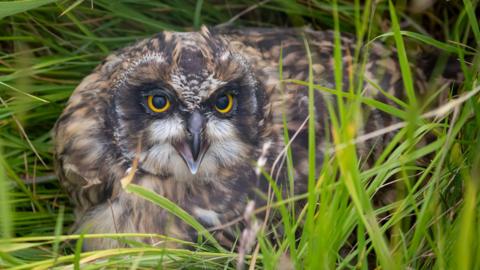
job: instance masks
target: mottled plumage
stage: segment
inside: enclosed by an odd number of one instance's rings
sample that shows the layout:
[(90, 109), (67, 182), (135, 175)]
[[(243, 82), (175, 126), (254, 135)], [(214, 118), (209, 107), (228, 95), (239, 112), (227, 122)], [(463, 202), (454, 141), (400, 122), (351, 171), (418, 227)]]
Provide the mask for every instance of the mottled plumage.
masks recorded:
[[(333, 62), (333, 33), (294, 29), (208, 30), (204, 27), (201, 32), (180, 33), (164, 32), (111, 54), (76, 88), (55, 127), (55, 155), (57, 171), (62, 184), (76, 206), (76, 230), (92, 233), (127, 232), (157, 233), (194, 241), (194, 231), (159, 207), (123, 190), (120, 183), (132, 166), (132, 162), (137, 156), (140, 164), (132, 181), (168, 198), (190, 213), (207, 227), (217, 226), (242, 215), (248, 200), (255, 199), (258, 206), (265, 203), (260, 193), (268, 191), (268, 182), (259, 174), (258, 165), (270, 173), (275, 162), (273, 174), (279, 183), (287, 186), (283, 160), (275, 161), (284, 148), (282, 116), (282, 108), (288, 108), (286, 113), (290, 137), (297, 133), (292, 145), (295, 174), (295, 193), (305, 193), (308, 168), (306, 120), (308, 99), (307, 86), (285, 82), (283, 95), (279, 81), (279, 59), (283, 59), (283, 78), (308, 81), (308, 59), (304, 40), (311, 50), (315, 83), (334, 89)], [(364, 76), (393, 95), (400, 96), (403, 91), (399, 68), (394, 52), (374, 42), (370, 47)], [(325, 101), (333, 96), (316, 91), (315, 101), (317, 124), (316, 131), (318, 147), (317, 164), (321, 162), (328, 121)], [(389, 115), (365, 106), (363, 116), (363, 125), (358, 132), (368, 132), (393, 123), (395, 119)], [(341, 39), (345, 72), (344, 85), (347, 90), (349, 69), (357, 70), (352, 65), (355, 40), (344, 35)], [(165, 113), (153, 113), (147, 105), (147, 98), (153, 95), (171, 100), (171, 107)], [(234, 97), (231, 112), (222, 116), (213, 108), (220, 97), (228, 94)], [(114, 240), (103, 239), (85, 240), (85, 249), (111, 248), (122, 244)], [(370, 83), (365, 83), (364, 95), (388, 103), (392, 103)], [(233, 229), (225, 227), (223, 233), (216, 234), (221, 243), (228, 246), (234, 238)], [(373, 145), (384, 145), (391, 135), (387, 134), (360, 146), (367, 153)], [(422, 72), (417, 72), (418, 82), (423, 82)], [(156, 239), (140, 239), (153, 244)], [(380, 150), (373, 150), (372, 158)]]

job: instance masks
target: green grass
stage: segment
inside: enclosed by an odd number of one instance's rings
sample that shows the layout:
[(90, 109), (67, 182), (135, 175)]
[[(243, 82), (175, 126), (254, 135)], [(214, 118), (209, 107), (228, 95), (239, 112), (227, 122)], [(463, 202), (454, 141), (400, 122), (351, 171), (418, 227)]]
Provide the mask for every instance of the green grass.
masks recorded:
[[(252, 254), (245, 256), (245, 266), (274, 269), (280, 266), (313, 269), (366, 269), (375, 265), (382, 269), (480, 269), (480, 102), (479, 98), (480, 40), (478, 0), (440, 1), (420, 15), (408, 10), (407, 1), (339, 1), (304, 2), (290, 0), (278, 1), (227, 1), (214, 4), (209, 1), (109, 1), (105, 0), (81, 1), (24, 0), (0, 2), (0, 232), (0, 269), (44, 269), (54, 266), (70, 266), (75, 269), (124, 268), (134, 269), (167, 268), (184, 268), (231, 269), (237, 266), (238, 253), (221, 248), (201, 224), (168, 200), (138, 186), (126, 185), (126, 189), (167, 209), (199, 231), (203, 237), (201, 241), (192, 243), (159, 235), (131, 234), (67, 235), (74, 218), (72, 208), (53, 174), (51, 129), (73, 89), (108, 53), (129, 43), (163, 30), (196, 30), (203, 24), (216, 25), (230, 21), (233, 26), (298, 26), (309, 25), (314, 29), (335, 29), (335, 45), (340, 44), (339, 32), (350, 32), (359, 37), (357, 48), (377, 40), (397, 50), (406, 97), (404, 101), (390, 96), (395, 106), (362, 96), (363, 72), (350, 73), (350, 89), (342, 92), (342, 76), (350, 68), (342, 63), (342, 53), (338, 46), (334, 51), (336, 88), (331, 89), (315, 84), (311, 73), (308, 81), (284, 80), (283, 84), (301, 84), (307, 86), (310, 98), (317, 92), (326, 92), (336, 96), (328, 106), (332, 121), (326, 124), (332, 136), (326, 138), (325, 147), (334, 151), (326, 151), (323, 164), (315, 164), (315, 137), (309, 136), (310, 175), (308, 181), (308, 193), (284, 198), (266, 171), (264, 176), (271, 181), (274, 202), (254, 212), (273, 211), (281, 216), (284, 232), (272, 243), (268, 230), (260, 230)], [(362, 170), (362, 157), (357, 155), (357, 144), (366, 138), (357, 133), (360, 111), (364, 104), (396, 116), (404, 122), (395, 128), (395, 136), (372, 167)], [(459, 59), (464, 81), (457, 89), (446, 89), (432, 83), (424, 96), (420, 95), (414, 83), (414, 60), (419, 47), (437, 49), (438, 61), (431, 67), (433, 75), (442, 73), (449, 57)], [(129, 242), (132, 248), (88, 252), (80, 252), (82, 238), (107, 237)], [(374, 208), (371, 198), (388, 179), (395, 179), (398, 195), (391, 204)], [(183, 248), (150, 247), (128, 239), (144, 236), (182, 244)], [(360, 72), (365, 68), (365, 51), (350, 52)], [(448, 99), (439, 104), (434, 102), (441, 91), (448, 92)], [(301, 199), (309, 202), (304, 209), (294, 209), (293, 204)], [(310, 135), (314, 133), (314, 118), (310, 117), (307, 124)], [(286, 166), (292, 168), (292, 154), (286, 149)], [(425, 144), (419, 144), (424, 137), (435, 133), (435, 139)], [(427, 156), (431, 162), (420, 166), (416, 161)], [(313, 100), (309, 99), (309, 113), (313, 115)], [(290, 142), (289, 133), (283, 133), (285, 141)], [(349, 246), (353, 233), (357, 241)], [(234, 17), (249, 8), (245, 15)]]

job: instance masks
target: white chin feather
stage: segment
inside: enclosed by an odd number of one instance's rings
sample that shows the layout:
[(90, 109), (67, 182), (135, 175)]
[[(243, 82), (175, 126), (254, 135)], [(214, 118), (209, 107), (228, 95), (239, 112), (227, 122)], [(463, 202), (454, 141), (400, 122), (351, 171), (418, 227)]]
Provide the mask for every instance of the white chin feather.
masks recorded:
[(150, 126), (147, 131), (149, 136), (149, 140), (152, 142), (162, 144), (170, 141), (175, 138), (175, 139), (184, 137), (186, 132), (184, 126), (183, 120), (177, 116), (173, 116), (175, 117), (170, 117), (166, 119), (157, 120), (153, 122)]

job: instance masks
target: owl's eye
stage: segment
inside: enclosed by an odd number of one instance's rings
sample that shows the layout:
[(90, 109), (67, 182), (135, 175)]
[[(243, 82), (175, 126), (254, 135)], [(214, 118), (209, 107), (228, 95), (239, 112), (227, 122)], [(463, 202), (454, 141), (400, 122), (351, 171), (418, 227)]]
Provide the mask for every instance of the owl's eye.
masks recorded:
[(230, 94), (223, 94), (216, 99), (215, 104), (215, 109), (219, 112), (223, 114), (229, 113), (232, 110), (233, 106), (233, 96)]
[(166, 96), (162, 95), (149, 95), (147, 98), (147, 102), (149, 109), (156, 113), (161, 113), (166, 111), (170, 108), (171, 104), (169, 100)]

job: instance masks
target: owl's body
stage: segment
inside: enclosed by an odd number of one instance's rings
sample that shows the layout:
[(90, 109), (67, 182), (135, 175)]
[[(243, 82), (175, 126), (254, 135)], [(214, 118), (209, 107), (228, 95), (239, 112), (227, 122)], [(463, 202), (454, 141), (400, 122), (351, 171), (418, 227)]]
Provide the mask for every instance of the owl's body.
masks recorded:
[[(55, 128), (57, 174), (76, 207), (76, 231), (92, 233), (134, 232), (162, 234), (194, 241), (194, 230), (169, 214), (166, 210), (123, 190), (120, 182), (132, 169), (134, 159), (139, 159), (132, 182), (147, 188), (173, 201), (201, 222), (206, 228), (221, 225), (242, 215), (249, 200), (257, 200), (257, 206), (264, 204), (264, 198), (259, 194), (268, 192), (268, 181), (263, 178), (259, 168), (273, 175), (279, 185), (288, 187), (288, 178), (285, 172), (282, 112), (285, 112), (290, 138), (294, 138), (291, 146), (294, 164), (295, 194), (306, 192), (308, 169), (308, 138), (306, 120), (308, 116), (308, 86), (287, 82), (282, 86), (279, 78), (309, 81), (309, 59), (305, 44), (310, 48), (314, 83), (334, 89), (333, 33), (306, 30), (258, 29), (211, 31), (204, 29), (200, 32), (188, 33), (164, 32), (112, 54), (76, 88)], [(397, 97), (402, 90), (399, 68), (392, 51), (373, 43), (363, 76)], [(325, 138), (329, 137), (326, 101), (335, 97), (316, 90), (315, 101), (317, 155), (317, 165), (322, 163)], [(393, 123), (395, 119), (388, 114), (365, 107), (363, 127), (359, 127), (359, 132), (368, 132)], [(348, 37), (341, 37), (344, 70), (344, 88), (347, 90), (355, 41)], [(106, 239), (89, 239), (83, 247), (88, 250), (115, 247), (122, 243)], [(390, 103), (371, 83), (364, 83), (364, 96)], [(216, 234), (222, 244), (229, 245), (231, 228), (226, 227), (225, 232)], [(376, 138), (363, 147), (367, 149), (375, 144), (382, 145), (389, 135)], [(283, 74), (279, 74), (281, 58)], [(156, 239), (141, 239), (153, 243)]]

